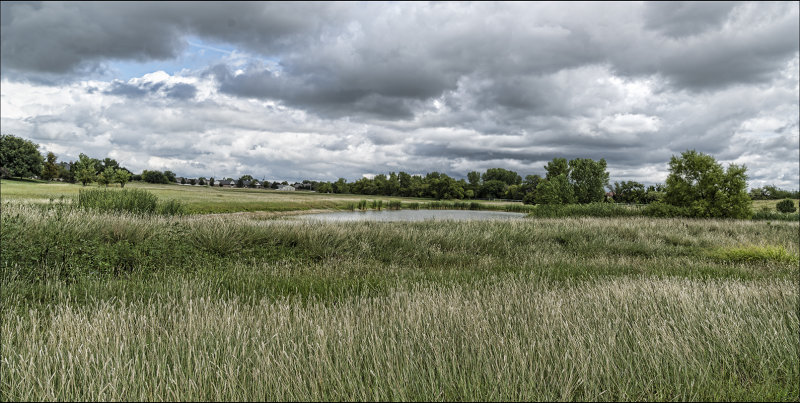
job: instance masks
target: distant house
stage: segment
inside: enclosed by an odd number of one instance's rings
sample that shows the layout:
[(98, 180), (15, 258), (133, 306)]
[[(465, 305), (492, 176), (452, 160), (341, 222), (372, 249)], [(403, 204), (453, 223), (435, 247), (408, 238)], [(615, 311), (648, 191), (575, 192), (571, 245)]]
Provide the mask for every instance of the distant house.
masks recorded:
[(175, 177), (175, 183), (180, 184), (187, 183), (188, 181), (183, 177)]
[(236, 183), (232, 180), (220, 180), (215, 183), (217, 183), (219, 187), (234, 187)]
[(261, 188), (262, 186), (261, 182), (256, 180), (250, 181), (251, 180), (247, 180), (243, 181), (243, 186), (247, 188), (253, 187), (254, 188)]
[(296, 190), (295, 187), (287, 185), (281, 185), (283, 186), (279, 186), (277, 190), (282, 191), (294, 191)]

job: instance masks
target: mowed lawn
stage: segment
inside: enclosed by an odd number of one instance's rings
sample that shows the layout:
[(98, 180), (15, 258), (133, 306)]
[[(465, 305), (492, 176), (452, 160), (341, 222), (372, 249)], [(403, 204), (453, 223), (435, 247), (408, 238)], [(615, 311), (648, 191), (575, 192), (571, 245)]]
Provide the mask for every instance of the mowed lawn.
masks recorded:
[[(189, 213), (212, 213), (301, 211), (319, 209), (342, 209), (361, 200), (401, 200), (405, 202), (425, 202), (433, 199), (345, 194), (322, 194), (306, 191), (297, 191), (291, 192), (261, 189), (247, 189), (169, 184), (153, 184), (142, 182), (129, 182), (124, 188), (144, 189), (153, 193), (163, 200), (176, 199), (184, 203)], [(34, 202), (44, 202), (64, 196), (69, 197), (77, 196), (81, 189), (97, 189), (102, 188), (94, 184), (85, 186), (58, 182), (46, 182), (2, 180), (0, 184), (0, 197), (4, 200), (24, 200)], [(480, 201), (486, 204), (522, 204), (518, 202)], [(117, 184), (106, 189), (120, 189)]]

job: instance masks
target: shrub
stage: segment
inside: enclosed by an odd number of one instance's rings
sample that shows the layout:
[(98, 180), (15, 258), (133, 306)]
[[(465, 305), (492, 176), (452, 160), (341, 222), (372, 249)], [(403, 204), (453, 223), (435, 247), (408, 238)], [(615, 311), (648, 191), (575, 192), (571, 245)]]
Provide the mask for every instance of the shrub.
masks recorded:
[(786, 199), (777, 203), (776, 208), (779, 212), (784, 213), (794, 213), (796, 210), (794, 203), (791, 199)]
[(655, 202), (648, 205), (642, 210), (642, 214), (649, 217), (665, 218), (676, 217), (690, 217), (692, 216), (690, 208), (685, 207), (681, 207), (668, 204), (661, 202)]

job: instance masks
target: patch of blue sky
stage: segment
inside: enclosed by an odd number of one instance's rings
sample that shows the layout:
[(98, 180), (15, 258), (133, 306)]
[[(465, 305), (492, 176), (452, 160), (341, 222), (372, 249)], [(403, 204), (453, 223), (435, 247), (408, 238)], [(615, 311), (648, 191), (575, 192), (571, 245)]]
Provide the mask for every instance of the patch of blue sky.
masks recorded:
[(238, 67), (253, 63), (258, 63), (265, 66), (274, 71), (281, 71), (279, 58), (260, 56), (241, 51), (227, 44), (205, 41), (198, 37), (190, 36), (185, 39), (185, 45), (182, 51), (176, 58), (163, 60), (153, 60), (142, 62), (129, 60), (113, 61), (108, 64), (102, 78), (112, 80), (116, 79), (126, 81), (132, 78), (159, 71), (163, 71), (171, 75), (178, 74), (185, 70), (189, 72), (198, 72), (218, 64), (224, 64), (234, 67)]

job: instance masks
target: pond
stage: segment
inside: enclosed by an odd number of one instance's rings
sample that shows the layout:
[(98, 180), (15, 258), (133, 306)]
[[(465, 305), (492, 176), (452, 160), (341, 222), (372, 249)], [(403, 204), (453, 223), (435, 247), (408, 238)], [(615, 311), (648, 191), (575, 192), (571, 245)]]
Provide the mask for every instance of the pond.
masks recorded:
[(444, 220), (469, 221), (478, 220), (500, 220), (519, 219), (524, 218), (526, 214), (522, 213), (469, 210), (393, 210), (371, 211), (356, 211), (310, 214), (294, 216), (294, 218), (305, 220), (336, 221), (340, 222), (347, 221), (379, 221), (386, 222), (409, 221)]

